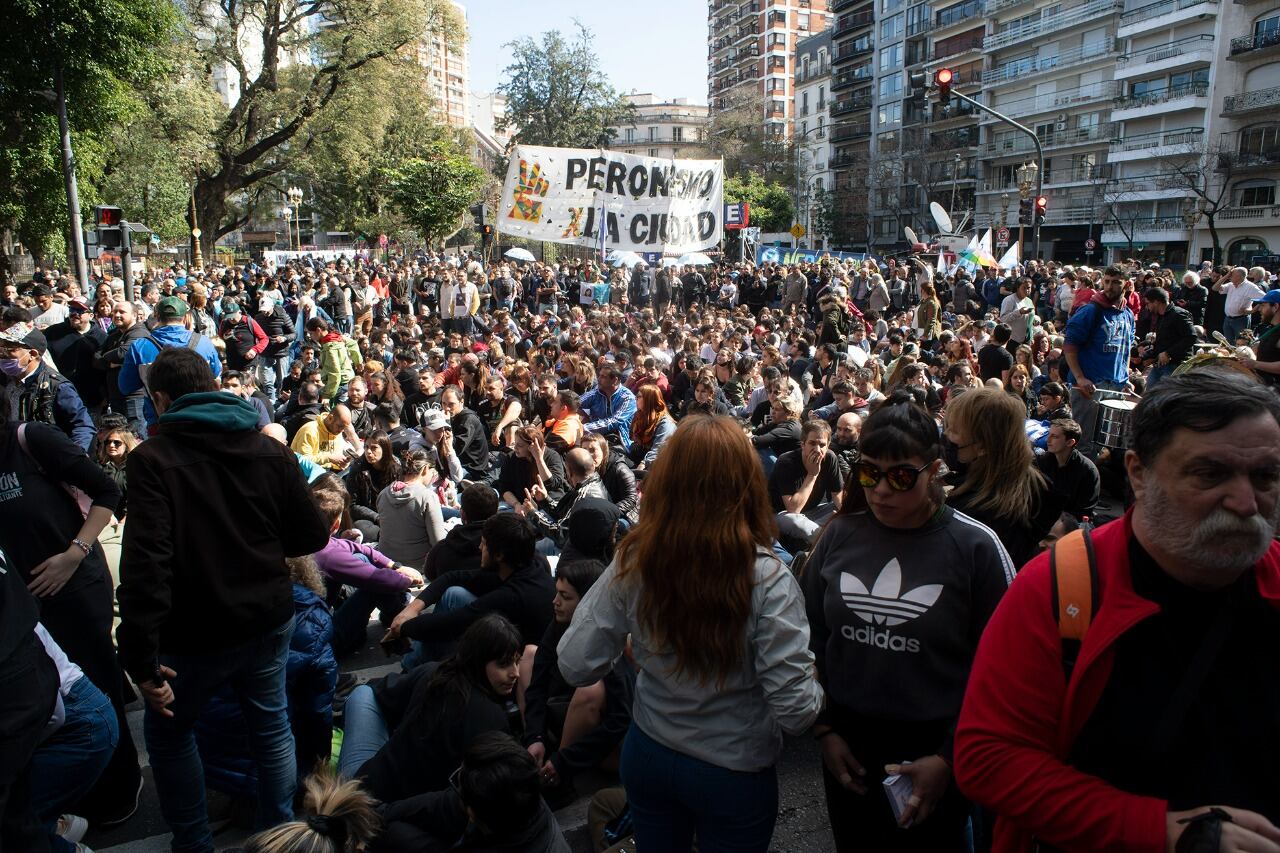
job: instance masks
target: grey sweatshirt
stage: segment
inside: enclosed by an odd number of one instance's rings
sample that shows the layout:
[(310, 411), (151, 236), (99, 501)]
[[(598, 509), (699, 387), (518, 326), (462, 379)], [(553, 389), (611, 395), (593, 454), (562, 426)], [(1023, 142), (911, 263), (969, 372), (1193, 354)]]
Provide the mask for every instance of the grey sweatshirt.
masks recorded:
[(380, 527), (378, 550), (395, 561), (416, 569), (422, 569), (428, 551), (447, 534), (438, 499), (433, 488), (424, 485), (420, 482), (408, 483), (397, 481), (382, 490), (377, 499), (378, 523)]
[(1014, 566), (996, 535), (980, 523), (946, 506), (924, 528), (900, 530), (883, 526), (868, 512), (835, 518), (820, 537), (805, 568), (805, 596), (820, 677), (832, 703), (865, 716), (904, 721), (952, 721), (958, 716), (973, 657), (984, 627), (1014, 576)]
[(799, 586), (788, 570), (769, 552), (757, 550), (751, 611), (746, 628), (747, 655), (742, 669), (729, 675), (723, 686), (673, 674), (675, 659), (673, 653), (655, 648), (638, 618), (639, 579), (618, 580), (615, 561), (579, 604), (571, 624), (558, 645), (559, 668), (566, 681), (575, 686), (590, 685), (609, 672), (631, 633), (633, 652), (639, 671), (633, 709), (633, 722), (649, 736), (669, 748), (726, 769), (751, 772), (774, 766), (782, 748), (782, 732), (801, 733), (813, 724), (823, 704), (823, 694), (814, 674), (808, 627)]

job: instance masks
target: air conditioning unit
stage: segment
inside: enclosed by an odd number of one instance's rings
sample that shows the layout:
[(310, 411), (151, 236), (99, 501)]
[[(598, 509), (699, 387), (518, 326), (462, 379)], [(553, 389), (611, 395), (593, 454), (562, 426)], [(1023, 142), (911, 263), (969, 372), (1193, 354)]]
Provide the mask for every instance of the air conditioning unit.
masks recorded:
[(1061, 113), (1056, 116), (1056, 121), (1060, 123), (1066, 122), (1069, 116), (1065, 113)]
[(1056, 132), (1065, 132), (1068, 128), (1068, 123), (1064, 121), (1058, 121), (1055, 125)]

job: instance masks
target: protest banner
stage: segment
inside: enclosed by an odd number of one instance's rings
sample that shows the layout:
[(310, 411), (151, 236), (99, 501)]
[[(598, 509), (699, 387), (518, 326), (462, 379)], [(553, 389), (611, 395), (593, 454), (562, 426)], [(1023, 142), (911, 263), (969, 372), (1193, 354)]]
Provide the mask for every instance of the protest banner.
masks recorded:
[(723, 235), (723, 161), (715, 160), (660, 159), (605, 150), (519, 146), (512, 152), (497, 223), (499, 232), (531, 239), (614, 251), (676, 255), (707, 249), (719, 244)]
[(756, 264), (773, 263), (788, 265), (817, 262), (824, 258), (840, 261), (849, 260), (861, 261), (869, 257), (864, 253), (858, 253), (805, 249), (797, 249), (784, 246), (761, 245), (756, 247)]

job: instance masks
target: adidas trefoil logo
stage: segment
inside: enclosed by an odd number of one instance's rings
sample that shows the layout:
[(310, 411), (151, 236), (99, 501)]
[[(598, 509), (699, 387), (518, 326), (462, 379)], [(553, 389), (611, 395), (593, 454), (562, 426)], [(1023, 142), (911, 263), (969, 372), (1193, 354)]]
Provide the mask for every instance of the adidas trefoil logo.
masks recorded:
[(870, 591), (855, 577), (848, 573), (841, 573), (840, 583), (842, 597), (848, 607), (860, 618), (867, 623), (892, 627), (914, 620), (928, 611), (941, 595), (943, 584), (924, 585), (901, 593), (901, 568), (897, 558), (893, 558), (883, 567)]

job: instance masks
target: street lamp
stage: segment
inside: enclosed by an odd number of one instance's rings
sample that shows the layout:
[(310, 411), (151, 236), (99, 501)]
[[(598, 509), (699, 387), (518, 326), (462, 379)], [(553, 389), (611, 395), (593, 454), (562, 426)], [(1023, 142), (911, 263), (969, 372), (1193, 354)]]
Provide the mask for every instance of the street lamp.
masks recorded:
[[(1037, 165), (1033, 162), (1027, 161), (1017, 169), (1018, 189), (1020, 199), (1024, 202), (1031, 197), (1032, 187), (1035, 183), (1038, 171)], [(1024, 234), (1025, 224), (1020, 216), (1019, 225), (1019, 257), (1025, 260), (1025, 249)]]
[(1007, 191), (1001, 193), (1000, 199), (1001, 211), (1001, 218), (1000, 222), (1001, 226), (1007, 225), (1008, 219), (1008, 211), (1010, 206), (1011, 198)]
[(285, 205), (280, 208), (279, 215), (286, 225), (286, 232), (288, 249), (292, 251), (294, 247), (292, 225), (292, 218), (293, 212), (291, 206)]
[(300, 205), (304, 197), (304, 193), (302, 189), (296, 186), (290, 186), (286, 194), (290, 204), (293, 208), (294, 218), (297, 229), (297, 248), (300, 252), (301, 244)]

